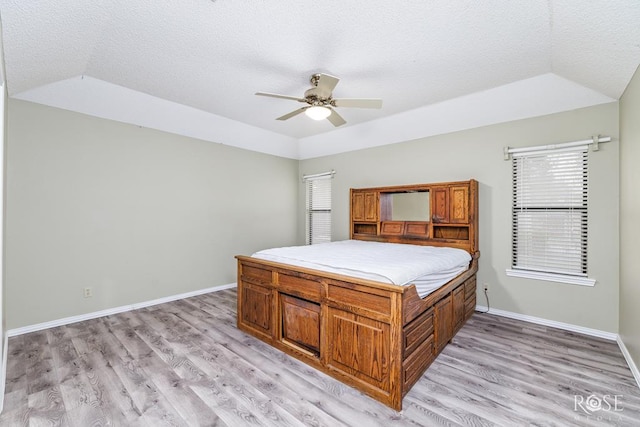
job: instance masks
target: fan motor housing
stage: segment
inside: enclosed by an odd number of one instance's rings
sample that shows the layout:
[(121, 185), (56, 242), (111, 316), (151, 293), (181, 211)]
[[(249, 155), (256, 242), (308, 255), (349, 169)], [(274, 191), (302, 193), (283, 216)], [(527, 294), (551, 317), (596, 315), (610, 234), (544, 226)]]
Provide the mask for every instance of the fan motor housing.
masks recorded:
[(308, 103), (314, 105), (321, 105), (328, 104), (331, 98), (331, 94), (328, 94), (328, 96), (322, 96), (325, 94), (320, 93), (319, 89), (314, 87), (309, 89), (305, 91), (304, 96)]

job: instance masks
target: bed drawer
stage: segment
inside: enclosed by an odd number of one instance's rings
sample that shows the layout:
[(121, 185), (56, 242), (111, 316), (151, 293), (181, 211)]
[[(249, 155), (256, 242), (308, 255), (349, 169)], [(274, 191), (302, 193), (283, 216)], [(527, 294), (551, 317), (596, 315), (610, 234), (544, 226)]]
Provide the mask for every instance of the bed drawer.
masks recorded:
[(401, 221), (383, 221), (381, 227), (381, 234), (390, 235), (402, 235), (404, 231), (404, 227), (405, 223)]
[(242, 264), (242, 276), (247, 279), (259, 282), (260, 283), (267, 283), (267, 284), (272, 282), (272, 271), (267, 269), (255, 267), (247, 264)]
[(465, 297), (466, 299), (470, 298), (471, 295), (475, 295), (476, 293), (476, 279), (477, 278), (473, 277), (468, 279), (465, 283), (464, 287), (465, 291)]
[(433, 309), (430, 309), (419, 316), (406, 326), (405, 325), (403, 333), (404, 341), (404, 356), (405, 358), (413, 352), (431, 335), (433, 334)]
[(362, 314), (378, 320), (389, 321), (389, 317), (391, 313), (391, 301), (388, 293), (381, 291), (377, 292), (369, 287), (369, 291), (360, 290), (359, 288), (338, 286), (339, 282), (332, 281), (329, 286), (327, 297), (330, 305), (356, 313)]
[(428, 237), (428, 229), (429, 223), (420, 221), (413, 221), (409, 222), (406, 222), (405, 229), (405, 234), (407, 235), (424, 237)]
[(465, 300), (465, 320), (470, 318), (473, 314), (475, 310), (476, 304), (476, 297), (475, 293)]
[(403, 372), (403, 395), (416, 383), (434, 359), (434, 338), (432, 333), (421, 345), (417, 347), (415, 351), (406, 358), (403, 362), (402, 368)]
[(465, 292), (465, 308), (464, 319), (466, 320), (470, 318), (475, 311), (476, 301), (476, 280), (475, 276), (466, 281), (464, 286)]
[(321, 286), (320, 282), (296, 275), (285, 274), (283, 273), (278, 273), (277, 280), (279, 291), (283, 292), (310, 300), (319, 304), (321, 293)]

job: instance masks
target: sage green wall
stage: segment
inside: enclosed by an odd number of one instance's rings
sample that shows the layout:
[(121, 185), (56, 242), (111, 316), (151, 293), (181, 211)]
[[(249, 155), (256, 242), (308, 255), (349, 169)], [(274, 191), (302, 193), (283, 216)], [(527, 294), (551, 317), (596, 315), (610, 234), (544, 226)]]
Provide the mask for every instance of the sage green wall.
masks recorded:
[[(234, 255), (251, 253), (261, 248), (296, 244), (298, 161), (281, 158), (115, 122), (17, 100), (10, 100), (8, 108), (6, 271), (7, 328), (15, 328), (235, 282), (236, 268)], [(83, 287), (93, 287), (93, 298), (83, 298)]]
[(635, 74), (620, 101), (620, 184), (620, 285), (621, 289), (620, 302), (620, 336), (636, 365), (640, 368), (640, 261), (640, 192), (638, 188), (640, 181), (640, 69)]
[[(546, 116), (500, 124), (396, 144), (301, 161), (300, 174), (311, 174), (335, 169), (336, 173), (333, 184), (332, 238), (336, 240), (349, 238), (349, 188), (477, 179), (479, 183), (480, 261), (479, 284), (488, 283), (492, 307), (508, 311), (615, 333), (618, 329), (619, 283), (618, 251), (619, 245), (618, 224), (619, 166), (618, 135), (618, 103), (598, 106)], [(503, 148), (558, 143), (591, 138), (595, 133), (614, 137), (616, 142), (601, 144), (601, 151), (589, 154), (590, 166), (589, 256), (589, 275), (597, 279), (597, 285), (590, 287), (508, 277), (504, 271), (510, 266), (511, 200), (511, 162), (503, 160)], [(304, 220), (299, 218), (299, 236), (303, 235)], [(485, 305), (484, 296), (478, 293), (478, 304)], [(305, 194), (300, 184), (299, 195)]]

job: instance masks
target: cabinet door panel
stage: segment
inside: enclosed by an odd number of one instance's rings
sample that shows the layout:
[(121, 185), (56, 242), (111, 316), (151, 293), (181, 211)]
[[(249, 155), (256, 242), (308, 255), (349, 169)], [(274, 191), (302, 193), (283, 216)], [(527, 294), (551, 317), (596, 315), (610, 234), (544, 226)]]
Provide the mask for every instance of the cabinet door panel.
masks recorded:
[(242, 320), (244, 324), (263, 333), (270, 335), (272, 334), (272, 291), (268, 288), (261, 286), (250, 284), (245, 282), (242, 294)]
[(457, 331), (462, 325), (464, 319), (465, 309), (465, 300), (464, 285), (461, 285), (453, 291), (453, 315), (454, 331)]
[(365, 204), (364, 199), (364, 193), (360, 192), (354, 192), (352, 196), (352, 213), (353, 221), (364, 221), (365, 219), (364, 208)]
[(433, 195), (432, 196), (432, 217), (431, 219), (433, 223), (449, 223), (449, 189), (445, 187), (435, 188), (432, 191)]
[(446, 345), (452, 336), (453, 318), (452, 300), (450, 295), (436, 303), (434, 310), (434, 329), (437, 353), (439, 353)]
[(378, 198), (376, 192), (368, 191), (355, 191), (352, 195), (352, 221), (361, 221), (374, 222), (378, 220)]
[(364, 211), (365, 221), (378, 221), (377, 206), (378, 206), (377, 199), (377, 193), (373, 192), (366, 192), (364, 195)]
[(332, 368), (388, 391), (389, 390), (388, 367), (390, 349), (389, 334), (390, 330), (389, 325), (384, 323), (338, 309), (329, 308), (329, 335), (330, 339), (329, 364)]
[(468, 211), (469, 193), (469, 188), (466, 186), (458, 186), (450, 188), (450, 223), (469, 223)]

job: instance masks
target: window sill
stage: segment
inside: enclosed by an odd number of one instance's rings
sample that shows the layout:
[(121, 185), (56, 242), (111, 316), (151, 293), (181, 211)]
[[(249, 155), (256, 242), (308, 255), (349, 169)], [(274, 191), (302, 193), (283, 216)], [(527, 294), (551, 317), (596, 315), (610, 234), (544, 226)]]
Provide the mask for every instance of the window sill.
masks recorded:
[(549, 281), (584, 286), (594, 286), (596, 281), (597, 280), (586, 277), (581, 277), (550, 273), (531, 271), (525, 270), (507, 269), (506, 272), (507, 276)]

